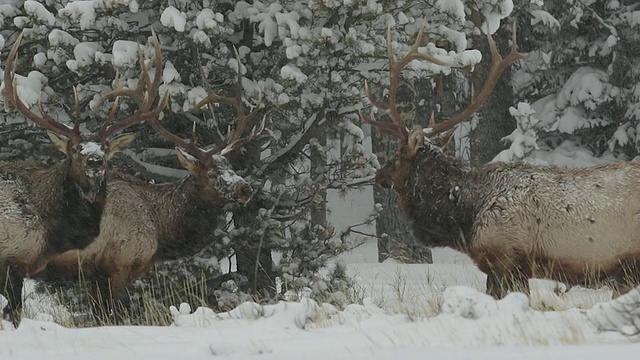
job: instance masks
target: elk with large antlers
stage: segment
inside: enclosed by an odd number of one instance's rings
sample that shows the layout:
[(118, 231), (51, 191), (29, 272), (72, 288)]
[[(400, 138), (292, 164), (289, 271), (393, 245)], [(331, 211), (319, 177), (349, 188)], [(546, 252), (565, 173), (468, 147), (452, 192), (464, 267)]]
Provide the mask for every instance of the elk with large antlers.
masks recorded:
[[(76, 278), (81, 273), (85, 279), (95, 280), (98, 284), (94, 310), (113, 311), (115, 304), (123, 300), (124, 290), (129, 283), (145, 275), (156, 261), (177, 259), (195, 254), (211, 243), (213, 233), (217, 226), (217, 219), (224, 211), (224, 207), (233, 203), (243, 204), (249, 201), (253, 192), (251, 186), (233, 171), (228, 161), (223, 155), (251, 141), (262, 131), (264, 121), (243, 137), (243, 133), (255, 113), (245, 114), (241, 90), (241, 76), (239, 72), (237, 83), (237, 94), (233, 97), (222, 97), (212, 92), (194, 108), (199, 108), (209, 103), (227, 104), (235, 107), (238, 119), (234, 131), (228, 134), (226, 144), (206, 150), (167, 130), (156, 118), (148, 122), (156, 131), (176, 146), (176, 154), (181, 165), (190, 172), (188, 176), (176, 182), (163, 184), (151, 184), (125, 176), (113, 176), (108, 183), (108, 195), (99, 238), (85, 249), (70, 251), (55, 257), (50, 261), (44, 279)], [(159, 51), (155, 59), (156, 69), (155, 81), (161, 79), (162, 60)], [(140, 98), (129, 90), (121, 89), (117, 95), (129, 96), (138, 102)], [(143, 73), (143, 79), (148, 79), (148, 75)]]
[[(38, 102), (40, 114), (34, 113), (18, 96), (20, 84), (13, 71), (22, 37), (22, 33), (16, 40), (6, 61), (4, 73), (4, 86), (2, 93), (5, 103), (13, 105), (22, 115), (46, 131), (53, 144), (68, 157), (64, 162), (51, 166), (22, 162), (4, 163), (0, 164), (0, 240), (0, 291), (9, 301), (3, 311), (17, 321), (22, 302), (21, 293), (24, 278), (35, 274), (45, 266), (49, 257), (73, 249), (82, 249), (91, 243), (100, 232), (100, 222), (106, 200), (107, 188), (106, 184), (107, 160), (117, 152), (127, 147), (135, 138), (134, 132), (109, 138), (120, 131), (151, 118), (157, 117), (162, 108), (142, 108), (126, 118), (114, 123), (116, 105), (112, 108), (109, 117), (97, 133), (86, 134), (81, 132), (79, 126), (80, 107), (78, 97), (75, 93), (75, 124), (73, 128), (55, 120), (46, 113), (41, 98)], [(157, 90), (144, 86), (151, 99), (157, 95)]]
[(394, 159), (377, 172), (374, 182), (399, 194), (399, 205), (412, 218), (415, 235), (427, 245), (452, 247), (469, 255), (487, 276), (487, 293), (500, 298), (509, 290), (528, 289), (528, 279), (533, 277), (554, 279), (574, 284), (601, 278), (614, 278), (623, 287), (629, 285), (626, 274), (639, 274), (637, 264), (640, 260), (640, 195), (637, 190), (640, 186), (640, 164), (632, 162), (618, 163), (579, 169), (536, 166), (523, 163), (494, 163), (471, 167), (446, 155), (432, 139), (435, 135), (447, 131), (468, 117), (488, 99), (501, 73), (511, 64), (528, 56), (517, 51), (514, 25), (511, 52), (504, 58), (499, 54), (492, 37), (488, 36), (492, 59), (487, 82), (466, 110), (453, 117), (424, 130), (419, 126), (409, 131), (396, 109), (394, 94), (403, 68), (418, 50), (417, 42), (408, 56), (396, 62), (389, 50), (391, 84), (388, 102), (379, 101), (367, 93), (374, 105), (388, 112), (392, 122), (382, 122), (362, 115), (362, 119), (385, 133), (400, 138), (401, 145)]

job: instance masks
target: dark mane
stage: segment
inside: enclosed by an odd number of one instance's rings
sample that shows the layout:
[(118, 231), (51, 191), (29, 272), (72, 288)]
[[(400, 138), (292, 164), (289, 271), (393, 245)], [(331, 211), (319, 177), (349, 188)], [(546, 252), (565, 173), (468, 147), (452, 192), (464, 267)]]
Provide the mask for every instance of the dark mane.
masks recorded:
[(464, 165), (461, 161), (450, 158), (445, 155), (437, 148), (424, 147), (417, 155), (412, 165), (410, 175), (406, 178), (405, 191), (400, 196), (401, 205), (413, 221), (413, 228), (417, 238), (427, 246), (451, 246), (451, 244), (461, 244), (472, 236), (472, 227), (477, 209), (474, 180), (477, 176), (477, 170)]
[(106, 186), (102, 188), (98, 201), (92, 203), (82, 197), (79, 187), (69, 174), (69, 168), (68, 159), (60, 164), (49, 166), (28, 162), (19, 162), (3, 167), (5, 176), (12, 173), (25, 187), (25, 192), (16, 195), (15, 200), (25, 204), (25, 213), (29, 212), (41, 219), (41, 223), (45, 226), (47, 250), (48, 254), (59, 253), (76, 248), (84, 248), (89, 244), (99, 235), (101, 219), (106, 197)]
[[(168, 206), (156, 205), (154, 217), (159, 231), (158, 248), (156, 255), (156, 260), (174, 260), (179, 258), (193, 255), (208, 245), (212, 243), (219, 216), (223, 214), (223, 208), (200, 196), (197, 190), (197, 186), (193, 177), (189, 176), (177, 182), (157, 185), (146, 184), (148, 190), (151, 194), (159, 190), (166, 192), (166, 187), (170, 188), (167, 195), (164, 199), (172, 204)], [(157, 197), (150, 195), (148, 201), (152, 204), (157, 203)], [(171, 214), (162, 214), (157, 211), (164, 209), (169, 209)]]

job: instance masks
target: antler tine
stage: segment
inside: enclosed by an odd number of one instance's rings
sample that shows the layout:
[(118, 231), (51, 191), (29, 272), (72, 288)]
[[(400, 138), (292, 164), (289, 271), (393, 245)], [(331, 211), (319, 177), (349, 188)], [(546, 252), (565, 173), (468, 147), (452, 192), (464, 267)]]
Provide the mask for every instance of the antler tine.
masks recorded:
[(212, 103), (225, 104), (231, 105), (237, 108), (242, 106), (242, 85), (241, 81), (242, 79), (240, 58), (237, 49), (235, 49), (238, 69), (237, 68), (236, 90), (236, 94), (232, 97), (227, 97), (221, 96), (212, 91), (209, 91), (206, 98), (197, 103), (193, 108), (192, 111), (197, 111), (201, 110), (204, 106)]
[(6, 102), (7, 101), (14, 105), (21, 114), (39, 126), (45, 129), (67, 137), (70, 139), (79, 135), (77, 131), (53, 119), (47, 115), (42, 104), (40, 95), (38, 99), (38, 105), (41, 114), (40, 116), (31, 111), (27, 105), (23, 103), (18, 94), (17, 85), (14, 81), (15, 74), (14, 71), (15, 62), (17, 58), (19, 47), (21, 43), (24, 32), (21, 32), (15, 41), (6, 61), (4, 76), (4, 82), (5, 86), (2, 92)]
[(155, 118), (147, 123), (157, 132), (166, 139), (171, 142), (175, 145), (184, 149), (193, 156), (197, 158), (201, 161), (206, 162), (210, 161), (210, 155), (204, 150), (199, 147), (194, 143), (186, 140), (171, 132), (161, 125), (160, 121)]
[(360, 109), (358, 112), (360, 119), (369, 124), (378, 128), (382, 132), (388, 135), (398, 138), (403, 139), (404, 133), (395, 123), (389, 122), (384, 122), (378, 121), (372, 111), (369, 116), (364, 115)]
[(73, 87), (74, 97), (74, 127), (74, 131), (79, 132), (80, 122), (80, 105), (78, 96), (77, 89), (74, 85)]
[(231, 97), (227, 97), (221, 96), (212, 91), (209, 91), (206, 98), (202, 100), (193, 107), (193, 111), (198, 111), (204, 106), (213, 103), (225, 104), (233, 106), (236, 110), (236, 125), (233, 131), (228, 130), (227, 135), (226, 144), (222, 145), (216, 146), (206, 151), (209, 155), (215, 153), (225, 154), (248, 143), (254, 139), (264, 128), (266, 117), (264, 118), (259, 126), (255, 126), (245, 138), (241, 137), (248, 125), (251, 118), (255, 117), (256, 111), (246, 114), (242, 99), (243, 88), (242, 83), (241, 61), (239, 53), (236, 48), (237, 75), (235, 87), (236, 87), (235, 95)]
[(241, 147), (246, 144), (250, 142), (264, 130), (266, 122), (266, 114), (259, 125), (253, 127), (249, 135), (245, 137), (236, 139), (223, 148), (220, 152), (221, 155), (225, 155), (235, 149)]
[(492, 56), (491, 64), (488, 77), (479, 93), (473, 99), (471, 103), (466, 109), (443, 122), (436, 124), (429, 129), (429, 133), (434, 135), (445, 131), (455, 126), (469, 117), (487, 101), (494, 89), (500, 76), (505, 69), (516, 61), (529, 58), (530, 53), (521, 53), (517, 51), (516, 34), (516, 23), (514, 22), (512, 28), (512, 43), (510, 52), (504, 59), (500, 54), (491, 34), (487, 34), (490, 49)]
[(163, 62), (160, 42), (154, 30), (152, 28), (152, 35), (155, 51), (155, 73), (153, 81), (151, 81), (148, 69), (144, 61), (144, 56), (139, 52), (139, 60), (141, 68), (141, 74), (135, 89), (125, 89), (120, 87), (118, 78), (116, 81), (115, 89), (99, 99), (96, 108), (100, 107), (106, 100), (123, 96), (133, 99), (138, 104), (138, 109), (130, 116), (116, 123), (112, 123), (114, 116), (110, 115), (103, 125), (100, 134), (101, 138), (105, 139), (113, 134), (139, 123), (149, 120), (153, 121), (157, 121), (160, 114), (164, 109), (168, 103), (169, 97), (169, 92), (167, 91), (154, 109), (150, 109), (155, 102), (158, 95), (159, 88), (162, 82)]
[(384, 102), (376, 99), (370, 91), (368, 84), (365, 81), (365, 90), (368, 98), (373, 106), (387, 113), (391, 119), (391, 123), (384, 123), (376, 120), (372, 117), (366, 117), (360, 114), (362, 120), (378, 128), (382, 131), (390, 135), (406, 140), (409, 133), (404, 120), (398, 111), (396, 103), (397, 101), (397, 92), (400, 82), (400, 77), (403, 69), (411, 62), (415, 60), (424, 60), (438, 65), (450, 67), (460, 67), (455, 64), (450, 64), (433, 56), (419, 52), (420, 45), (426, 23), (426, 20), (421, 26), (409, 53), (397, 61), (394, 57), (391, 36), (391, 30), (390, 25), (387, 29), (387, 45), (389, 69), (389, 74), (390, 78), (388, 99)]

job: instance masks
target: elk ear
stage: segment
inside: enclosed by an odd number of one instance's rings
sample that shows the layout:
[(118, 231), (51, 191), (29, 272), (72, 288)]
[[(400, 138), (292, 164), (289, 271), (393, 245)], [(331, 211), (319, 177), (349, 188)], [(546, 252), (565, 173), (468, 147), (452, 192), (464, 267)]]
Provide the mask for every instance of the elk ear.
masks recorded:
[(415, 156), (420, 149), (424, 146), (424, 133), (422, 127), (416, 125), (412, 131), (409, 136), (408, 141), (408, 145), (409, 153), (411, 157)]
[(46, 131), (47, 134), (51, 141), (55, 146), (58, 150), (65, 154), (69, 153), (68, 152), (68, 145), (69, 141), (62, 138), (53, 132), (50, 131)]
[(179, 161), (183, 167), (192, 173), (196, 173), (199, 162), (196, 158), (191, 155), (181, 148), (180, 147), (176, 147), (177, 152), (176, 153)]
[(107, 146), (108, 150), (107, 159), (110, 159), (115, 153), (120, 152), (127, 148), (136, 138), (136, 133), (128, 133), (126, 134), (122, 134), (118, 136), (107, 142)]

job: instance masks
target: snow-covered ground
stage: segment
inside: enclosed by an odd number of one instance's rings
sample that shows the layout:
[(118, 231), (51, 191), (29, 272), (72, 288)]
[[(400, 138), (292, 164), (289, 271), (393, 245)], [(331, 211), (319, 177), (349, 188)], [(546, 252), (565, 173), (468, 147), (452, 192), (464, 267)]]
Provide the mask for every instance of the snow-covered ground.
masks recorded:
[[(119, 357), (145, 359), (220, 357), (234, 359), (260, 358), (266, 359), (347, 359), (426, 358), (504, 359), (563, 358), (600, 359), (636, 358), (640, 350), (638, 336), (628, 336), (640, 328), (640, 288), (613, 301), (602, 301), (611, 293), (593, 290), (572, 291), (558, 295), (551, 291), (538, 293), (537, 298), (553, 299), (567, 310), (541, 311), (532, 308), (527, 295), (512, 293), (499, 302), (481, 292), (483, 276), (468, 263), (423, 265), (375, 264), (350, 264), (349, 271), (356, 279), (363, 300), (340, 311), (329, 305), (308, 300), (263, 306), (247, 302), (230, 312), (216, 314), (207, 308), (191, 309), (186, 304), (169, 310), (175, 320), (171, 327), (122, 326), (76, 329), (66, 328), (49, 321), (45, 315), (34, 316), (40, 320), (24, 319), (16, 331), (5, 321), (5, 330), (0, 332), (0, 358), (14, 357), (39, 359), (45, 356), (48, 360), (82, 358), (113, 359)], [(450, 251), (439, 250), (434, 255), (439, 262), (452, 260)], [(580, 309), (567, 303), (567, 297), (582, 301)], [(549, 288), (542, 281), (531, 283), (537, 290)], [(37, 306), (32, 299), (27, 306)]]
[[(466, 256), (447, 249), (435, 249), (433, 265), (377, 264), (375, 242), (368, 241), (358, 249), (342, 256), (355, 280), (355, 303), (342, 310), (310, 300), (263, 306), (248, 302), (227, 313), (214, 313), (207, 308), (191, 309), (185, 304), (166, 310), (173, 315), (174, 323), (170, 327), (116, 326), (76, 329), (63, 327), (51, 321), (51, 311), (64, 313), (64, 308), (51, 304), (47, 298), (27, 296), (26, 305), (31, 318), (25, 318), (17, 330), (5, 321), (0, 332), (0, 358), (95, 359), (134, 358), (139, 359), (213, 358), (244, 359), (425, 359), (556, 359), (579, 358), (583, 360), (622, 359), (637, 358), (640, 353), (640, 338), (634, 334), (640, 327), (640, 288), (612, 301), (609, 289), (565, 289), (552, 281), (532, 280), (532, 298), (515, 292), (499, 302), (484, 294), (485, 277)], [(332, 221), (337, 228), (359, 222), (366, 212), (367, 206), (361, 199), (371, 198), (366, 191), (347, 198), (333, 198)]]

